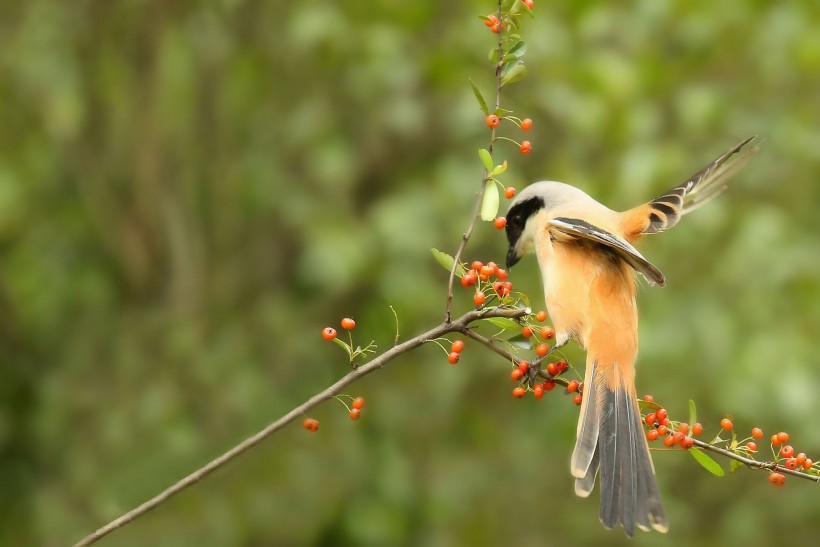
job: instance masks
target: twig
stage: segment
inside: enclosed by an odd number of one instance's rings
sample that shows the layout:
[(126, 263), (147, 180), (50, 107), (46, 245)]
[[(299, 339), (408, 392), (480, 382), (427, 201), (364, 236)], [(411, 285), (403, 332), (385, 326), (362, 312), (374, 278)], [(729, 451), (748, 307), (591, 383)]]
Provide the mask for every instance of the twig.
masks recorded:
[[(454, 262), (449, 274), (447, 299), (444, 322), (448, 324), (451, 320), (451, 309), (453, 297), (453, 289), (456, 269), (460, 263), (463, 252), (473, 232), (479, 218), (484, 193), (489, 174), (486, 168), (483, 173), (480, 189), (477, 193), (470, 223), (467, 229), (462, 235), (460, 244), (454, 256)], [(500, 107), (502, 83), (501, 77), (503, 65), (502, 59), (503, 43), (503, 33), (499, 32), (496, 51), (497, 61), (495, 69), (496, 84), (495, 107), (493, 111), (497, 111)], [(492, 128), (490, 143), (488, 150), (492, 156), (494, 144), (496, 140), (496, 128)], [(502, 16), (502, 4), (503, 0), (499, 0), (497, 13), (500, 20)]]
[(176, 494), (184, 490), (261, 442), (272, 434), (320, 403), (338, 394), (344, 387), (375, 370), (381, 368), (396, 357), (416, 348), (428, 341), (451, 332), (465, 332), (469, 324), (480, 319), (494, 317), (519, 318), (527, 314), (528, 310), (518, 308), (514, 309), (492, 308), (469, 311), (454, 321), (443, 323), (409, 340), (393, 347), (369, 362), (360, 366), (344, 376), (333, 384), (315, 395), (257, 433), (238, 444), (223, 454), (166, 489), (154, 497), (119, 517), (77, 542), (74, 547), (87, 546), (160, 505)]
[(712, 445), (703, 441), (697, 439), (693, 439), (694, 445), (704, 449), (740, 462), (749, 467), (760, 469), (767, 469), (780, 472), (815, 482), (820, 483), (820, 477), (799, 471), (786, 468), (773, 462), (757, 461), (740, 455), (720, 447)]

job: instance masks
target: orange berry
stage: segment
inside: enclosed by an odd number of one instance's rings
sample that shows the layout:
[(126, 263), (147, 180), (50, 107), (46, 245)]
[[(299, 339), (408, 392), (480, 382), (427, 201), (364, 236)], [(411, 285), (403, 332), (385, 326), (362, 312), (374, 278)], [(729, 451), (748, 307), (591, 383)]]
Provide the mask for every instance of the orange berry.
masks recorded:
[(365, 404), (365, 402), (364, 398), (360, 397), (356, 397), (352, 402), (352, 407), (355, 409), (362, 409)]
[(569, 393), (575, 392), (578, 390), (579, 382), (575, 380), (573, 380), (567, 383), (566, 392)]
[(354, 408), (350, 410), (349, 415), (350, 419), (354, 421), (358, 420), (360, 416), (361, 410), (357, 408)]
[(657, 412), (656, 410), (656, 415), (658, 422), (663, 422), (667, 419), (668, 415), (668, 411), (664, 408), (660, 408)]
[(521, 0), (523, 2), (521, 3), (525, 5), (531, 10), (533, 10), (534, 4), (534, 0)]
[(678, 427), (678, 431), (684, 435), (687, 435), (690, 429), (688, 424), (686, 423), (680, 423)]
[(762, 429), (756, 427), (752, 429), (751, 433), (753, 438), (757, 439), (761, 439), (764, 435)]
[(668, 430), (668, 426), (664, 425), (659, 425), (659, 428), (658, 426), (657, 430), (660, 435), (666, 435)]
[(782, 444), (777, 435), (778, 434), (773, 434), (770, 439), (771, 443), (775, 446), (780, 446), (778, 445)]
[(471, 265), (471, 269), (478, 271), (483, 267), (483, 263), (479, 261), (473, 261)]
[(773, 486), (778, 487), (782, 487), (785, 481), (785, 476), (779, 473), (770, 473), (768, 480)]
[(533, 124), (532, 120), (528, 118), (526, 118), (521, 121), (521, 126), (520, 126), (523, 131), (527, 131), (532, 128)]
[(316, 419), (306, 418), (303, 422), (303, 427), (307, 430), (311, 432), (316, 432), (319, 427), (319, 423)]
[(486, 297), (484, 293), (480, 291), (476, 291), (476, 292), (473, 299), (475, 306), (481, 306), (485, 303)]
[(507, 222), (505, 217), (497, 217), (494, 221), (494, 225), (496, 229), (500, 230), (505, 228)]
[(491, 276), (495, 273), (493, 268), (487, 265), (484, 265), (480, 270), (480, 275), (487, 278)]
[(505, 269), (498, 268), (496, 274), (499, 280), (505, 281), (508, 277), (508, 273)]
[(523, 387), (519, 386), (519, 387), (514, 388), (512, 393), (515, 398), (523, 398), (526, 394), (526, 389)]
[(524, 375), (524, 372), (519, 369), (520, 368), (516, 368), (511, 371), (511, 378), (513, 381), (517, 381), (521, 379)]
[(495, 23), (497, 24), (494, 24), (490, 27), (492, 32), (494, 33), (498, 33), (501, 29), (501, 25), (499, 23)]
[(647, 432), (647, 438), (649, 441), (653, 441), (657, 439), (659, 435), (658, 430), (656, 429), (652, 429)]
[(451, 351), (456, 353), (460, 353), (463, 351), (464, 347), (464, 341), (462, 340), (456, 340), (452, 343), (451, 347)]
[(645, 416), (645, 423), (649, 426), (653, 426), (656, 420), (656, 414), (654, 413), (650, 413)]
[(808, 456), (804, 453), (799, 453), (795, 458), (798, 464), (801, 465), (806, 461), (807, 457)]
[(519, 371), (520, 369), (522, 373), (526, 373), (529, 369), (530, 365), (528, 361), (521, 361), (517, 364)]
[(489, 27), (490, 27), (498, 23), (498, 19), (496, 15), (492, 14), (486, 17), (488, 18), (484, 20), (485, 25)]
[(543, 384), (536, 384), (533, 388), (533, 394), (536, 399), (542, 399), (544, 395), (544, 388)]
[(536, 314), (536, 319), (538, 322), (542, 322), (546, 320), (547, 316), (546, 312), (544, 311), (538, 311)]
[(513, 187), (506, 187), (504, 191), (504, 195), (506, 199), (512, 199), (516, 194), (516, 189)]
[(545, 392), (546, 391), (551, 391), (555, 388), (556, 384), (554, 381), (550, 380), (546, 380), (543, 384)]
[(555, 363), (549, 363), (546, 368), (548, 373), (552, 376), (556, 376), (559, 374), (559, 370), (557, 364)]
[(788, 469), (792, 470), (796, 470), (799, 466), (797, 462), (796, 458), (788, 458), (785, 463), (785, 465)]
[(645, 402), (649, 402), (650, 403), (654, 402), (654, 397), (651, 395), (645, 395), (643, 399)]
[(478, 276), (475, 272), (471, 270), (464, 274), (461, 279), (461, 283), (463, 287), (467, 288), (475, 285), (478, 280)]
[(575, 404), (580, 406), (582, 403), (582, 395), (576, 395), (573, 397), (573, 401)]
[(530, 141), (523, 141), (520, 146), (520, 152), (525, 155), (529, 154), (531, 152), (532, 148)]
[(329, 341), (335, 339), (337, 335), (337, 331), (331, 327), (327, 327), (322, 330), (322, 336), (324, 339)]
[(497, 115), (493, 114), (486, 116), (486, 124), (491, 128), (495, 128), (500, 124), (500, 120)]
[(536, 348), (536, 351), (537, 355), (541, 356), (545, 356), (549, 351), (549, 345), (545, 343), (541, 343), (543, 344), (539, 344)]
[(672, 436), (674, 444), (680, 444), (684, 437), (682, 433), (678, 431), (673, 433)]
[(521, 333), (524, 338), (528, 338), (532, 337), (533, 333), (531, 328), (528, 326), (526, 326), (522, 328), (522, 333)]
[(725, 430), (730, 432), (733, 428), (733, 424), (731, 420), (727, 418), (723, 418), (720, 423), (721, 427)]
[(755, 442), (751, 441), (750, 441), (746, 443), (746, 448), (751, 452), (756, 452), (757, 450), (757, 446)]
[(543, 326), (540, 331), (540, 335), (543, 339), (547, 340), (551, 340), (555, 338), (555, 329), (550, 326)]
[(794, 450), (792, 446), (790, 445), (785, 445), (781, 447), (780, 452), (781, 457), (790, 458), (794, 455)]
[(703, 428), (702, 424), (698, 422), (699, 423), (695, 423), (692, 427), (692, 431), (693, 435), (697, 436), (702, 434), (703, 430)]
[(777, 432), (777, 438), (780, 443), (785, 443), (789, 441), (790, 437), (788, 433), (783, 432), (779, 432), (778, 434)]
[(803, 462), (802, 467), (806, 470), (807, 470), (811, 469), (813, 465), (813, 461), (809, 458), (808, 458)]
[(668, 448), (672, 447), (675, 443), (674, 438), (673, 436), (666, 436), (663, 441), (664, 445)]
[(692, 437), (688, 436), (684, 436), (684, 437), (681, 442), (681, 445), (683, 449), (687, 450), (694, 446), (694, 440)]
[(458, 362), (460, 358), (460, 354), (459, 353), (454, 351), (455, 352), (451, 352), (448, 356), (448, 359), (449, 363), (454, 364), (458, 363)]
[(350, 330), (354, 328), (356, 324), (354, 320), (351, 318), (343, 318), (341, 322), (341, 326), (343, 329)]

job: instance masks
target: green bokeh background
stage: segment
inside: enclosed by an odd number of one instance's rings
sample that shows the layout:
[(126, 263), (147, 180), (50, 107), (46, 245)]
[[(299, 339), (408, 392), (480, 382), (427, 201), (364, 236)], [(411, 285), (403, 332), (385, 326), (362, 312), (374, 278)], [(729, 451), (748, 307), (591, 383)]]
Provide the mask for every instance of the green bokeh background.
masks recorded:
[[(482, 173), (475, 150), (486, 145), (488, 133), (466, 81), (472, 76), (489, 96), (493, 77), (485, 59), (494, 37), (475, 16), (493, 11), (493, 1), (285, 1), (10, 0), (0, 6), (0, 544), (59, 545), (71, 543), (224, 451), (345, 373), (345, 360), (334, 345), (320, 342), (319, 330), (347, 314), (357, 318), (356, 339), (390, 346), (396, 307), (403, 339), (441, 321), (447, 274), (430, 258), (430, 246), (454, 252)], [(725, 195), (662, 236), (648, 238), (641, 249), (668, 275), (667, 289), (641, 289), (641, 348), (638, 385), (682, 418), (692, 397), (711, 435), (724, 415), (733, 414), (739, 429), (789, 430), (795, 447), (820, 458), (819, 400), (820, 254), (820, 14), (814, 1), (536, 1), (537, 19), (525, 22), (529, 78), (507, 89), (503, 105), (535, 120), (529, 157), (502, 143), (498, 157), (512, 163), (504, 182), (519, 187), (540, 178), (570, 181), (616, 209), (631, 207), (674, 185), (746, 135), (762, 134), (762, 150)], [(655, 464), (671, 523), (669, 535), (640, 534), (631, 542), (597, 522), (597, 499), (576, 499), (568, 471), (578, 409), (563, 395), (513, 400), (506, 364), (470, 343), (456, 368), (433, 345), (404, 356), (350, 389), (368, 400), (362, 420), (356, 423), (332, 400), (312, 413), (323, 425), (315, 436), (294, 425), (153, 512), (106, 538), (100, 545), (728, 545), (814, 544), (820, 527), (817, 485), (789, 478), (783, 491), (770, 488), (763, 473), (743, 469), (721, 480), (709, 475), (682, 452), (655, 453)], [(478, 229), (466, 258), (503, 259), (505, 239), (487, 223)], [(537, 267), (525, 259), (510, 279), (541, 302)], [(456, 308), (467, 310), (470, 296), (459, 291)], [(583, 363), (577, 347), (568, 356)]]

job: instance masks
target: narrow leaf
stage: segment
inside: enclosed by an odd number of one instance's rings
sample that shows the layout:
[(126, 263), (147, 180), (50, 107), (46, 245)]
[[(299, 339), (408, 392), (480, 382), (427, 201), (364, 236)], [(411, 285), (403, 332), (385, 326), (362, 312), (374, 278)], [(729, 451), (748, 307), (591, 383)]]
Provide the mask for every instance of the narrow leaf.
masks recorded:
[(511, 114), (513, 111), (501, 108), (499, 108), (492, 112), (500, 118), (508, 114)]
[[(431, 251), (434, 257), (440, 265), (441, 264), (447, 271), (451, 271), (454, 263), (454, 258), (450, 255), (432, 247)], [(460, 263), (456, 268), (456, 274), (460, 277), (464, 276), (465, 271), (464, 267)]]
[(481, 218), (485, 221), (490, 221), (494, 220), (498, 212), (500, 201), (499, 192), (496, 184), (493, 180), (489, 180), (486, 182), (481, 209)]
[(525, 77), (527, 72), (525, 65), (520, 61), (515, 61), (507, 66), (501, 81), (501, 85), (507, 85), (519, 81)]
[(492, 171), (494, 167), (492, 157), (488, 150), (484, 149), (479, 149), (479, 155), (481, 160), (484, 166), (488, 173)]
[(495, 317), (491, 318), (487, 318), (483, 320), (503, 329), (513, 331), (520, 331), (522, 327), (515, 321), (511, 319), (502, 317)]
[(713, 459), (698, 448), (690, 448), (688, 451), (697, 462), (708, 471), (719, 477), (724, 477), (725, 472), (721, 466)]
[(697, 422), (697, 415), (696, 406), (694, 400), (690, 399), (689, 402), (689, 420), (690, 425), (692, 425)]
[(334, 338), (332, 341), (343, 348), (348, 354), (350, 356), (352, 356), (352, 352), (353, 352), (352, 348), (345, 342), (341, 340), (338, 338)]
[(745, 465), (741, 462), (734, 459), (730, 460), (730, 472), (733, 473), (738, 469), (744, 467)]
[(473, 92), (478, 102), (481, 109), (485, 115), (489, 115), (489, 111), (486, 103), (482, 95), (477, 86), (472, 79), (469, 79), (470, 84)]
[(491, 174), (493, 176), (504, 173), (507, 170), (508, 166), (508, 162), (505, 160), (502, 165), (497, 165), (493, 170)]

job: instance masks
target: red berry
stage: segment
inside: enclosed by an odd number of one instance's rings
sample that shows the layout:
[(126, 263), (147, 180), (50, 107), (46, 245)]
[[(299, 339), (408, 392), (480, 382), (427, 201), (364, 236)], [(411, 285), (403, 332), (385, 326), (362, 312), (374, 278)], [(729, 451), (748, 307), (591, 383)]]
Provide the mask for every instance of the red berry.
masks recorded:
[(360, 397), (356, 397), (352, 402), (352, 407), (355, 409), (361, 409), (365, 405), (365, 401), (364, 398)]
[(536, 319), (538, 322), (542, 322), (546, 320), (547, 316), (546, 312), (544, 311), (538, 311), (536, 314)]
[(771, 443), (775, 446), (780, 446), (778, 445), (782, 444), (780, 440), (779, 439), (777, 434), (773, 434), (770, 439)]
[(659, 427), (657, 429), (659, 435), (666, 435), (666, 434), (668, 430), (668, 426), (664, 425), (659, 425)]
[(473, 299), (475, 306), (480, 306), (484, 304), (486, 299), (486, 297), (484, 293), (480, 291), (476, 291), (476, 292)]
[(470, 287), (476, 284), (478, 277), (472, 270), (467, 272), (462, 276), (461, 281), (462, 286), (466, 288)]
[(322, 330), (322, 336), (324, 339), (329, 341), (335, 339), (337, 335), (337, 331), (331, 327), (327, 327)]
[(506, 199), (512, 199), (516, 194), (516, 189), (513, 187), (506, 187), (504, 191), (504, 195)]
[(757, 450), (757, 446), (755, 442), (751, 441), (750, 441), (746, 443), (746, 448), (751, 452), (756, 452)]
[(354, 320), (351, 318), (345, 318), (341, 320), (341, 325), (343, 329), (350, 330), (354, 328), (356, 324)]
[(459, 353), (454, 351), (455, 352), (451, 352), (448, 356), (448, 359), (449, 363), (454, 364), (458, 363), (458, 362), (460, 358), (460, 354)]
[(532, 0), (522, 0), (522, 4), (526, 5), (530, 10), (532, 10), (534, 6), (534, 1)]
[(672, 435), (673, 440), (674, 444), (680, 444), (684, 437), (684, 435), (680, 432), (674, 432)]
[(503, 230), (506, 225), (507, 221), (505, 217), (497, 217), (494, 221), (494, 225), (496, 229), (501, 230), (502, 228)]
[(546, 368), (548, 373), (553, 377), (558, 375), (559, 371), (558, 367), (556, 363), (549, 363)]
[(568, 383), (566, 389), (567, 393), (577, 392), (579, 384), (577, 380), (573, 380), (569, 382)]
[(694, 444), (694, 440), (692, 437), (688, 436), (684, 436), (684, 437), (681, 442), (681, 447), (686, 450), (690, 449)]
[(520, 149), (521, 153), (525, 155), (530, 153), (532, 148), (530, 141), (523, 141), (520, 146)]
[(508, 273), (506, 270), (502, 269), (499, 268), (496, 273), (498, 279), (503, 281), (507, 279), (508, 277)]
[(543, 339), (547, 340), (551, 340), (555, 338), (555, 328), (548, 326), (543, 326), (540, 331), (540, 335)]
[(720, 423), (721, 427), (725, 430), (727, 431), (731, 431), (733, 429), (733, 425), (732, 421), (727, 418), (723, 418)]
[(526, 118), (521, 121), (521, 128), (523, 131), (527, 131), (532, 128), (533, 124), (532, 120), (528, 118)]
[(664, 444), (667, 448), (672, 447), (674, 443), (675, 445), (674, 437), (672, 436), (666, 436), (664, 439)]
[(492, 14), (486, 17), (488, 18), (484, 20), (485, 25), (489, 27), (490, 27), (498, 23), (498, 19), (496, 15)]
[(524, 372), (518, 368), (516, 368), (511, 371), (511, 378), (513, 381), (517, 381), (521, 379), (524, 375)]
[(545, 343), (541, 343), (543, 344), (539, 344), (536, 348), (536, 351), (537, 355), (541, 356), (545, 356), (549, 351), (549, 345)]
[(522, 335), (524, 338), (528, 338), (532, 337), (533, 333), (531, 328), (527, 326), (526, 326), (522, 328)]
[(783, 457), (787, 458), (791, 458), (794, 454), (794, 450), (792, 446), (790, 445), (784, 445), (780, 450), (780, 455)]
[(783, 432), (779, 432), (778, 434), (777, 432), (777, 438), (780, 443), (785, 443), (789, 441), (790, 437), (788, 433)]
[(771, 473), (768, 480), (773, 486), (778, 487), (782, 487), (785, 481), (785, 476), (779, 473)]
[(492, 115), (487, 116), (485, 121), (488, 126), (492, 128), (496, 128), (500, 123), (500, 119), (494, 114), (490, 114)]
[(479, 261), (473, 261), (471, 265), (471, 269), (478, 271), (483, 267), (483, 263)]
[(494, 269), (486, 265), (480, 269), (480, 275), (484, 277), (488, 277), (494, 275)]
[(656, 413), (657, 420), (660, 422), (664, 422), (664, 420), (666, 420), (668, 416), (668, 411), (664, 408), (660, 408)]
[(359, 419), (361, 410), (357, 408), (352, 408), (349, 413), (350, 419), (355, 421)]
[(646, 425), (651, 426), (655, 425), (656, 418), (656, 414), (654, 413), (650, 413), (645, 416), (645, 421)]
[(464, 346), (464, 341), (462, 340), (456, 340), (452, 343), (451, 348), (452, 352), (459, 353), (463, 352)]
[(797, 462), (796, 458), (788, 458), (785, 463), (785, 465), (788, 469), (792, 470), (796, 470), (799, 466), (798, 462)]
[(811, 469), (813, 465), (813, 461), (809, 458), (807, 458), (803, 463), (802, 465), (805, 470), (807, 470)]
[(529, 369), (530, 365), (528, 361), (520, 361), (517, 366), (518, 366), (519, 371), (520, 369), (522, 373), (526, 373)]
[(798, 464), (801, 465), (806, 461), (807, 457), (808, 456), (804, 453), (799, 453), (795, 458)]
[(512, 393), (515, 398), (523, 398), (526, 394), (526, 389), (523, 387), (519, 386), (519, 387), (514, 388)]
[(307, 430), (311, 432), (316, 432), (319, 427), (319, 423), (316, 419), (306, 418), (303, 422), (303, 427)]
[(678, 431), (684, 435), (687, 435), (690, 429), (688, 424), (686, 423), (680, 423), (678, 427)]
[(582, 396), (580, 395), (576, 395), (573, 397), (573, 401), (575, 404), (580, 406), (582, 403)]
[(651, 395), (645, 395), (643, 399), (645, 402), (649, 402), (650, 403), (654, 402), (654, 397)]
[(649, 441), (653, 441), (657, 439), (659, 435), (658, 430), (654, 429), (652, 429), (647, 432), (647, 438)]
[(562, 372), (567, 370), (568, 369), (568, 365), (566, 361), (562, 359), (556, 362), (559, 372)]
[(550, 380), (546, 380), (543, 384), (545, 392), (546, 391), (551, 391), (555, 388), (556, 384), (554, 381)]
[(693, 435), (697, 436), (702, 434), (703, 430), (703, 428), (702, 424), (698, 422), (699, 423), (695, 423), (692, 427), (692, 431)]
[(536, 384), (533, 388), (533, 394), (536, 399), (542, 399), (544, 395), (544, 388), (543, 384)]
[(761, 439), (764, 435), (762, 429), (756, 427), (752, 429), (751, 434), (752, 432), (752, 437), (756, 439)]

